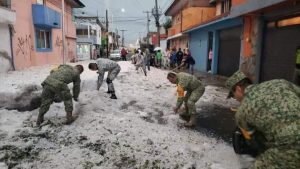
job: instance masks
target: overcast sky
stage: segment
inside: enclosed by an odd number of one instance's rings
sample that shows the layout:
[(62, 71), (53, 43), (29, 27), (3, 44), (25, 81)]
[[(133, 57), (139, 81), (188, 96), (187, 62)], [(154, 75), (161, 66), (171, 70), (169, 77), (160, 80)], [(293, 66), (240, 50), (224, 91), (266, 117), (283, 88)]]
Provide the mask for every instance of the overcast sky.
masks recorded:
[[(105, 21), (105, 10), (108, 9), (109, 21), (110, 22), (109, 27), (110, 31), (118, 29), (119, 30), (126, 30), (124, 32), (125, 44), (127, 45), (130, 43), (135, 43), (139, 37), (145, 37), (147, 33), (147, 14), (143, 11), (151, 11), (155, 4), (155, 0), (80, 0), (87, 7), (80, 9), (80, 13), (84, 12), (88, 16), (97, 16), (97, 11), (101, 21)], [(158, 0), (159, 7), (160, 7), (163, 13), (166, 10), (173, 1), (174, 0)], [(156, 30), (154, 17), (150, 13), (150, 31), (154, 31)], [(161, 24), (164, 20), (164, 17), (161, 17)], [(121, 35), (121, 31), (119, 31), (120, 36)]]

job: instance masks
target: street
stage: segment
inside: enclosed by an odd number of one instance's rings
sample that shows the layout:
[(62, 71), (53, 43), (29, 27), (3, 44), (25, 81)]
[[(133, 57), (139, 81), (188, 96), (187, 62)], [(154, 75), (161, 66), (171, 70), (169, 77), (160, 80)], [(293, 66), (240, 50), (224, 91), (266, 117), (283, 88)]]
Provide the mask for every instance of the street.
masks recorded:
[[(240, 165), (230, 143), (231, 131), (234, 126), (233, 115), (228, 109), (232, 106), (237, 106), (235, 101), (226, 99), (226, 91), (222, 84), (223, 78), (206, 74), (196, 74), (207, 85), (205, 93), (196, 106), (199, 116), (196, 130), (181, 128), (183, 121), (171, 111), (176, 101), (176, 87), (167, 81), (166, 76), (168, 71), (157, 69), (152, 67), (146, 78), (141, 71), (136, 71), (130, 61), (124, 62), (120, 60), (121, 72), (114, 82), (118, 99), (114, 101), (108, 98), (106, 82), (101, 86), (100, 91), (96, 90), (97, 74), (87, 69), (87, 62), (83, 62), (85, 69), (81, 76), (81, 91), (78, 102), (74, 102), (75, 107), (74, 114), (79, 117), (70, 125), (64, 125), (65, 115), (63, 102), (53, 104), (45, 117), (45, 121), (40, 128), (35, 127), (38, 110), (24, 111), (15, 110), (18, 106), (25, 107), (29, 104), (28, 100), (41, 92), (40, 84), (49, 73), (51, 66), (36, 67), (23, 71), (18, 71), (1, 74), (0, 95), (0, 120), (0, 135), (1, 139), (0, 150), (0, 167), (7, 168), (84, 168), (201, 168), (224, 169), (239, 169)], [(16, 108), (8, 110), (3, 106)]]

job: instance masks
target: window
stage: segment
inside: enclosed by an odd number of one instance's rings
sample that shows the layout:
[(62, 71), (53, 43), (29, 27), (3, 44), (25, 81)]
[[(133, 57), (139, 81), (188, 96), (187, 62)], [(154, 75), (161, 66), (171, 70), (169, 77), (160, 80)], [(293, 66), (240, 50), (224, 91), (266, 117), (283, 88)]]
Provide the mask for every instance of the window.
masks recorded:
[(37, 4), (41, 4), (44, 5), (44, 0), (37, 0)]
[(231, 0), (225, 0), (221, 2), (222, 4), (221, 13), (229, 12), (231, 8)]
[(11, 0), (0, 0), (0, 6), (8, 8), (12, 7), (11, 6)]
[(46, 51), (50, 51), (51, 49), (51, 30), (48, 30), (36, 29), (36, 45), (37, 51), (42, 51), (40, 52)]

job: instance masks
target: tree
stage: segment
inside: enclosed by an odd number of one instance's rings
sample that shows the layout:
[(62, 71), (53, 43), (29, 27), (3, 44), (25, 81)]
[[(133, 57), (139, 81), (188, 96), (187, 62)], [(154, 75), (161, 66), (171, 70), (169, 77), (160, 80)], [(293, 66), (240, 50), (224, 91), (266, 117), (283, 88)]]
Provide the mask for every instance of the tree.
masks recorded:
[(163, 24), (163, 26), (166, 32), (167, 35), (168, 33), (168, 29), (172, 27), (172, 22), (171, 18), (167, 18)]

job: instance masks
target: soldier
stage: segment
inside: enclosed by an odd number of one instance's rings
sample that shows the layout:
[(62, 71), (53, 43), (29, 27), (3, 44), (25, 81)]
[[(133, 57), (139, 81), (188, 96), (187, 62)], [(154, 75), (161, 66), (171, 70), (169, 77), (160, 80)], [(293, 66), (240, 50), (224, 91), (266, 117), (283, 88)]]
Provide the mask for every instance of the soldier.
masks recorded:
[[(277, 79), (254, 85), (251, 85), (251, 81), (242, 72), (238, 71), (231, 76), (226, 82), (225, 86), (230, 90), (228, 97), (232, 97), (242, 103), (236, 112), (235, 117), (237, 124), (240, 128), (245, 138), (250, 141), (254, 139), (257, 144), (259, 153), (251, 169), (263, 169), (267, 168), (278, 169), (296, 169), (300, 168), (300, 156), (299, 152), (300, 142), (300, 91), (299, 87), (283, 79)], [(260, 139), (255, 139), (260, 135)]]
[(104, 78), (104, 76), (105, 72), (108, 71), (108, 73), (106, 81), (108, 86), (108, 91), (106, 92), (111, 94), (111, 99), (117, 99), (116, 95), (115, 94), (114, 86), (112, 82), (116, 77), (120, 71), (121, 69), (119, 65), (116, 62), (109, 59), (101, 58), (100, 58), (96, 60), (96, 63), (90, 63), (89, 65), (89, 69), (93, 71), (99, 71), (96, 73), (100, 74), (98, 75), (97, 88), (98, 91), (101, 86)]
[(74, 120), (72, 116), (73, 106), (72, 100), (72, 96), (68, 87), (69, 83), (73, 82), (73, 98), (76, 102), (77, 101), (80, 91), (80, 75), (84, 70), (83, 66), (81, 65), (77, 65), (73, 67), (69, 65), (60, 65), (59, 67), (51, 71), (50, 75), (48, 76), (42, 84), (43, 88), (42, 95), (42, 99), (38, 117), (38, 118), (36, 123), (38, 127), (44, 120), (44, 114), (48, 111), (56, 96), (59, 96), (64, 102), (66, 114), (67, 119), (66, 124), (71, 124)]
[[(170, 72), (169, 74), (168, 72), (167, 78), (170, 82), (177, 85), (177, 100), (176, 107), (174, 107), (174, 111), (176, 114), (184, 101), (185, 105), (186, 111), (179, 115), (182, 117), (188, 117), (189, 121), (183, 125), (187, 127), (192, 127), (195, 125), (196, 121), (196, 108), (195, 104), (200, 98), (203, 94), (205, 90), (205, 88), (201, 81), (199, 80), (194, 76), (183, 72), (179, 73)], [(183, 93), (186, 91), (186, 94)]]
[(145, 58), (142, 51), (140, 50), (138, 50), (138, 52), (136, 56), (136, 64), (135, 62), (136, 70), (139, 70), (137, 69), (142, 68), (144, 75), (147, 76), (146, 69), (146, 63)]

